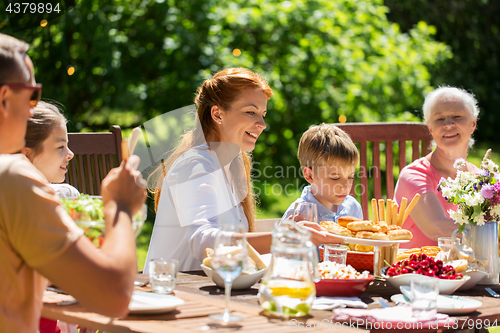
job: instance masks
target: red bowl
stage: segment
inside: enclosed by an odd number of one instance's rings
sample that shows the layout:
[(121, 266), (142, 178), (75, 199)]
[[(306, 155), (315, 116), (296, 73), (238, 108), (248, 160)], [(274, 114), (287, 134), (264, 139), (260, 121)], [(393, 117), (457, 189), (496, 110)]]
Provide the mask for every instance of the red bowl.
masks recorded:
[(323, 279), (316, 283), (316, 296), (324, 296), (347, 297), (353, 297), (360, 296), (367, 288), (370, 283), (374, 280), (374, 276), (370, 274), (367, 279)]

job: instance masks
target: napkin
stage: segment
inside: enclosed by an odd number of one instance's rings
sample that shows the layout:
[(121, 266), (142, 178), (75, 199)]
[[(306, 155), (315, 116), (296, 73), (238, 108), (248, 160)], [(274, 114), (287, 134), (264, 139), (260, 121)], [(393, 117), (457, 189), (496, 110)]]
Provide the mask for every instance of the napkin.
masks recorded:
[(313, 301), (312, 309), (319, 310), (331, 310), (335, 308), (343, 308), (347, 307), (356, 308), (367, 308), (367, 304), (362, 301), (359, 297), (326, 297), (318, 297)]
[(445, 314), (437, 313), (436, 317), (432, 319), (427, 319), (423, 320), (412, 317), (412, 311), (410, 306), (403, 305), (389, 308), (363, 309), (335, 309), (334, 312), (333, 320), (342, 322), (349, 321), (355, 321), (359, 323), (369, 324), (368, 326), (374, 327), (378, 324), (378, 328), (409, 328), (407, 327), (436, 329), (438, 328), (455, 324), (456, 319)]

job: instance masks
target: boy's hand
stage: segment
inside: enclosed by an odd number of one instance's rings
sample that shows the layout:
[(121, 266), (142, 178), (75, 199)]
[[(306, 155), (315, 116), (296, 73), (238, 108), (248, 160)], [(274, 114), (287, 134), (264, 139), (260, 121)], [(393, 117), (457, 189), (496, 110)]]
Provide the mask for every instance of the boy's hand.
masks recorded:
[(141, 173), (136, 169), (140, 161), (139, 156), (133, 155), (124, 163), (119, 167), (112, 169), (103, 180), (101, 190), (103, 202), (105, 208), (108, 203), (115, 202), (118, 207), (133, 216), (141, 208), (145, 201), (146, 197), (146, 183), (142, 177)]
[(343, 242), (343, 238), (339, 238), (332, 234), (322, 229), (320, 225), (316, 223), (312, 222), (302, 221), (297, 223), (298, 226), (311, 232), (312, 236), (311, 237), (311, 241), (317, 246), (323, 244), (338, 244)]

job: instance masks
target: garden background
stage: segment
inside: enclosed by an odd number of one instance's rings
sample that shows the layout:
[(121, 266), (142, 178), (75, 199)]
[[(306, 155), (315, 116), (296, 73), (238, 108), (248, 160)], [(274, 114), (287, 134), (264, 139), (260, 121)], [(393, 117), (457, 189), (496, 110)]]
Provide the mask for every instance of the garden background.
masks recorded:
[[(192, 104), (196, 88), (214, 72), (233, 66), (243, 66), (258, 72), (267, 79), (275, 94), (268, 104), (267, 128), (258, 141), (254, 154), (256, 192), (271, 194), (260, 196), (259, 218), (278, 217), (297, 196), (305, 182), (299, 175), (274, 172), (264, 179), (262, 171), (266, 166), (298, 168), (296, 153), (299, 137), (310, 125), (326, 122), (422, 121), (421, 108), (425, 94), (440, 85), (447, 84), (473, 91), (479, 102), (480, 118), (475, 136), (477, 143), (471, 153), (472, 161), (478, 164), (487, 147), (499, 151), (495, 133), (500, 124), (500, 114), (496, 107), (500, 105), (499, 32), (500, 2), (491, 0), (237, 0), (126, 0), (39, 1), (59, 6), (60, 12), (23, 14), (8, 11), (10, 1), (0, 2), (0, 31), (31, 43), (29, 54), (34, 61), (36, 80), (44, 84), (43, 98), (60, 102), (69, 121), (69, 131), (107, 131), (112, 124), (120, 124), (126, 137), (132, 128), (169, 111)], [(155, 214), (150, 210), (148, 221), (138, 239), (139, 268), (142, 268)], [(294, 183), (294, 191), (287, 194), (271, 191), (274, 184), (284, 185)], [(498, 163), (499, 155), (492, 155)]]

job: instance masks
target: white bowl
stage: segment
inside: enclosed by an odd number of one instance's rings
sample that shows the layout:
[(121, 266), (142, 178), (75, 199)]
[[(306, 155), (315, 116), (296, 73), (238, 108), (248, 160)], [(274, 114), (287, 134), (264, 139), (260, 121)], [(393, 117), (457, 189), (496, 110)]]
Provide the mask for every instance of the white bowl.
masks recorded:
[(457, 280), (453, 280), (441, 279), (434, 277), (430, 277), (419, 274), (414, 274), (412, 273), (399, 275), (391, 277), (385, 274), (385, 272), (388, 267), (385, 267), (382, 271), (382, 275), (392, 286), (398, 290), (400, 290), (400, 286), (410, 286), (412, 280), (433, 279), (438, 279), (438, 284), (439, 294), (444, 295), (450, 295), (467, 282), (472, 278), (466, 274), (462, 279)]
[(470, 279), (457, 290), (462, 291), (468, 290), (474, 287), (480, 281), (481, 281), (484, 276), (486, 276), (486, 272), (477, 270), (473, 271), (467, 271), (463, 273), (461, 273), (465, 276), (470, 276)]
[[(267, 267), (255, 273), (249, 274), (242, 274), (234, 280), (232, 285), (232, 289), (236, 290), (247, 289), (259, 281), (262, 277), (267, 269)], [(218, 273), (211, 268), (201, 264), (200, 266), (206, 275), (219, 287), (224, 288), (224, 280), (220, 277)]]

